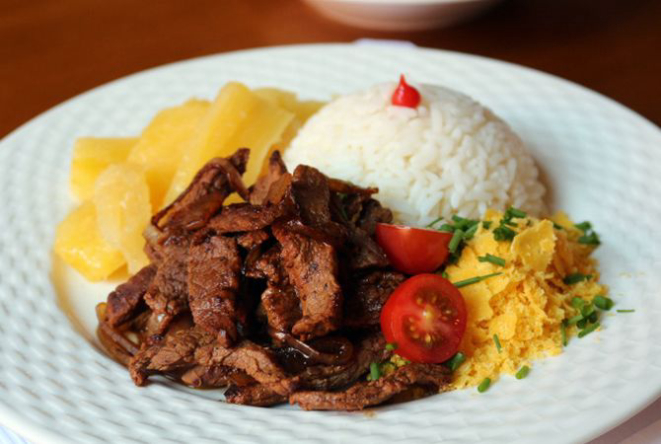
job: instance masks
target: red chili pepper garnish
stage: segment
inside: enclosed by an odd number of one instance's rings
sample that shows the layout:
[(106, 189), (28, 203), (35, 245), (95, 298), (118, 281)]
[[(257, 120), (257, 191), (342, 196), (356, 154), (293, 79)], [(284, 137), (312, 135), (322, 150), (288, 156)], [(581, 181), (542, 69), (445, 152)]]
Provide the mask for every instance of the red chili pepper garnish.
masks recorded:
[(419, 105), (421, 98), (420, 94), (417, 89), (406, 83), (404, 75), (400, 75), (400, 80), (398, 85), (393, 93), (391, 101), (393, 105), (406, 107), (415, 108)]

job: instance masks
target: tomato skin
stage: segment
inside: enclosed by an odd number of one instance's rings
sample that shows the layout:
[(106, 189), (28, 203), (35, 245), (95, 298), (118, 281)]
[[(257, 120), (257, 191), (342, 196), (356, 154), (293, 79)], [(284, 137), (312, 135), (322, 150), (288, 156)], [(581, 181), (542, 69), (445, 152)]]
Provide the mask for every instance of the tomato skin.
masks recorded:
[(441, 266), (449, 254), (448, 245), (452, 237), (452, 233), (443, 232), (397, 225), (378, 223), (376, 227), (376, 240), (382, 248), (393, 266), (400, 271), (412, 275), (433, 272)]
[[(393, 292), (382, 309), (380, 320), (382, 331), (387, 342), (397, 344), (396, 353), (412, 362), (425, 363), (440, 363), (449, 359), (457, 352), (466, 329), (467, 312), (464, 300), (460, 292), (451, 282), (437, 274), (420, 274), (405, 281)], [(424, 340), (430, 336), (431, 340)]]

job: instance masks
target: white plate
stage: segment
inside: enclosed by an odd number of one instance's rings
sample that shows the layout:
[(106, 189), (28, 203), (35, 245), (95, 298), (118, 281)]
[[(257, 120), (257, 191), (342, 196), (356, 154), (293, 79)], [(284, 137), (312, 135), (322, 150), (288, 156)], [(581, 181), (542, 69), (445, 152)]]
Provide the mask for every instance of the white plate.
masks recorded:
[[(322, 443), (360, 440), (364, 442), (576, 442), (588, 440), (623, 421), (656, 398), (661, 393), (661, 277), (661, 202), (661, 130), (617, 103), (569, 82), (525, 68), (473, 56), (422, 49), (336, 45), (315, 45), (262, 49), (214, 56), (170, 65), (122, 79), (71, 100), (38, 117), (0, 142), (0, 337), (0, 420), (34, 442), (264, 442), (289, 441)], [(208, 398), (218, 395), (181, 390), (160, 383), (137, 389), (125, 370), (90, 344), (94, 303), (104, 297), (107, 285), (92, 286), (60, 272), (50, 253), (55, 226), (71, 205), (67, 185), (71, 148), (76, 137), (136, 135), (158, 109), (195, 96), (211, 98), (225, 81), (238, 79), (252, 86), (273, 85), (297, 91), (304, 97), (325, 98), (395, 78), (403, 71), (414, 81), (444, 84), (467, 93), (491, 107), (514, 127), (528, 144), (543, 171), (552, 194), (552, 207), (565, 209), (578, 220), (592, 220), (604, 241), (598, 252), (604, 282), (610, 285), (618, 308), (636, 308), (636, 313), (606, 316), (603, 331), (572, 342), (561, 356), (536, 363), (529, 377), (522, 382), (506, 376), (484, 394), (464, 390), (371, 411), (367, 414), (304, 412), (288, 406), (268, 409), (224, 404)]]

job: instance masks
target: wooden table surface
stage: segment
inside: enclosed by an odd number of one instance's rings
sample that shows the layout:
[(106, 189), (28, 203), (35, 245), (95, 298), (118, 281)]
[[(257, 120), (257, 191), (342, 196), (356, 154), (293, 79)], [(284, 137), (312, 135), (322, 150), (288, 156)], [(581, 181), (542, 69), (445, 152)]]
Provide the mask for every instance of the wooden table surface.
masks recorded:
[(60, 102), (93, 87), (137, 71), (178, 60), (221, 52), (272, 45), (319, 42), (349, 42), (361, 38), (378, 38), (408, 40), (418, 45), (483, 55), (532, 67), (569, 79), (607, 95), (640, 113), (657, 124), (661, 124), (661, 0), (508, 0), (477, 20), (453, 28), (412, 33), (390, 33), (362, 30), (337, 24), (319, 16), (309, 7), (297, 0), (198, 0), (192, 1), (114, 0), (1, 0), (0, 8), (0, 138), (19, 125)]

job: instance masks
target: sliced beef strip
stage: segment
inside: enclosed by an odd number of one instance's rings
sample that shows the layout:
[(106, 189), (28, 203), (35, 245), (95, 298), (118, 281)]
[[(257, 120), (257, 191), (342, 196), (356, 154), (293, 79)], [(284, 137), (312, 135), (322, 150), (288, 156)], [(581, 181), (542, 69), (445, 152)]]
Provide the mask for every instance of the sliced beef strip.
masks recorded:
[(375, 235), (376, 227), (376, 223), (392, 223), (393, 219), (392, 213), (389, 209), (382, 207), (380, 203), (374, 199), (370, 199), (364, 203), (362, 212), (356, 224), (358, 228), (362, 229), (368, 235), (372, 237)]
[(266, 348), (247, 340), (243, 340), (233, 348), (227, 348), (217, 344), (204, 346), (197, 349), (195, 353), (195, 359), (199, 364), (207, 366), (214, 365), (221, 365), (238, 369), (255, 379), (258, 383), (263, 384), (274, 392), (283, 395), (288, 395), (296, 389), (298, 382), (296, 377), (292, 378), (282, 369), (273, 353)]
[(152, 224), (159, 229), (166, 232), (187, 231), (199, 229), (220, 209), (224, 201), (233, 191), (237, 191), (243, 198), (248, 199), (248, 193), (241, 180), (241, 175), (245, 170), (248, 161), (249, 149), (239, 149), (230, 158), (214, 158), (202, 167), (186, 190), (164, 209), (157, 213), (152, 219)]
[(232, 384), (233, 380), (232, 376), (239, 372), (238, 370), (228, 367), (217, 365), (208, 366), (196, 365), (182, 374), (180, 378), (183, 383), (194, 388), (210, 388), (225, 387)]
[(202, 329), (194, 327), (167, 333), (165, 336), (156, 336), (143, 343), (140, 350), (130, 361), (128, 367), (131, 376), (136, 385), (141, 386), (146, 384), (149, 375), (178, 373), (189, 369), (196, 365), (195, 353), (200, 346), (212, 344), (215, 338)]
[(212, 229), (219, 234), (251, 231), (263, 229), (271, 225), (277, 219), (284, 215), (282, 206), (268, 204), (264, 205), (233, 204), (223, 207), (221, 213), (209, 220), (208, 227)]
[[(385, 349), (385, 341), (380, 333), (373, 333), (366, 336), (356, 344), (353, 359), (345, 365), (324, 365), (308, 366), (298, 376), (298, 388), (306, 390), (334, 390), (343, 389), (355, 382), (367, 372), (372, 362), (381, 362), (389, 358), (392, 353)], [(228, 391), (232, 395), (226, 399), (232, 403), (263, 406), (279, 404), (286, 401), (286, 397), (277, 393), (267, 384), (256, 384), (243, 387), (231, 387)], [(286, 353), (280, 359), (288, 359)], [(298, 367), (298, 363), (292, 367)]]
[(110, 325), (114, 327), (125, 322), (136, 315), (142, 305), (144, 296), (156, 273), (156, 265), (148, 265), (133, 276), (126, 282), (118, 286), (114, 291), (110, 293), (107, 299), (106, 316), (106, 320)]
[(260, 177), (250, 191), (250, 203), (254, 205), (261, 205), (267, 202), (268, 195), (272, 185), (281, 179), (281, 177), (287, 173), (287, 169), (282, 159), (279, 151), (274, 151), (269, 159), (269, 165), (267, 174)]
[(400, 272), (379, 270), (360, 277), (353, 277), (351, 287), (345, 298), (344, 315), (344, 325), (348, 327), (357, 328), (366, 328), (379, 325), (380, 321), (380, 316), (383, 306), (391, 294), (407, 277)]
[(375, 381), (357, 383), (346, 390), (338, 392), (318, 391), (302, 391), (292, 394), (289, 398), (290, 404), (299, 404), (304, 410), (361, 410), (366, 407), (381, 404), (396, 395), (412, 387), (422, 387), (429, 393), (437, 392), (449, 383), (451, 378), (451, 373), (445, 366), (437, 364), (417, 364), (413, 363), (399, 368), (389, 375), (381, 377)]
[(308, 166), (300, 165), (294, 171), (292, 182), (292, 193), (299, 210), (300, 219), (303, 225), (314, 228), (341, 243), (346, 235), (346, 230), (344, 226), (332, 220), (331, 207), (331, 195), (328, 183), (328, 178), (316, 169)]
[(237, 241), (238, 245), (247, 250), (251, 250), (267, 241), (271, 236), (267, 231), (259, 229), (259, 230), (250, 231), (237, 236)]
[(161, 247), (161, 259), (153, 279), (144, 297), (145, 301), (158, 321), (159, 327), (151, 330), (158, 334), (162, 334), (174, 317), (188, 309), (188, 296), (187, 273), (189, 239), (185, 237), (173, 236), (166, 241)]
[(353, 270), (363, 270), (373, 268), (384, 268), (391, 265), (384, 251), (374, 239), (374, 238), (358, 227), (353, 227), (349, 229), (348, 242), (348, 259), (349, 267)]
[(242, 387), (232, 385), (225, 393), (225, 398), (228, 403), (248, 405), (265, 407), (285, 403), (288, 399), (287, 395), (280, 394), (272, 390), (269, 386), (262, 384), (255, 384)]
[(261, 294), (261, 300), (262, 306), (267, 318), (268, 325), (275, 330), (283, 332), (290, 332), (292, 328), (302, 317), (300, 301), (293, 287), (287, 284), (281, 285), (277, 285), (269, 283), (266, 290)]
[(385, 349), (385, 340), (380, 332), (375, 332), (367, 335), (358, 342), (354, 347), (354, 357), (349, 363), (342, 365), (324, 365), (310, 366), (303, 371), (299, 376), (301, 387), (310, 390), (335, 390), (346, 387), (356, 381), (369, 370), (370, 364), (374, 362), (381, 362), (387, 360), (391, 356), (391, 352)]
[(196, 324), (211, 333), (216, 335), (220, 344), (226, 347), (230, 346), (239, 339), (239, 328), (237, 322), (245, 326), (246, 314), (241, 311), (236, 299), (240, 283), (241, 261), (237, 245), (236, 239), (217, 235), (212, 232), (202, 233), (200, 232), (190, 247), (188, 265), (188, 288), (190, 309)]
[(301, 301), (303, 317), (294, 325), (292, 332), (303, 340), (324, 335), (337, 329), (341, 323), (343, 295), (337, 279), (338, 271), (337, 256), (333, 247), (325, 243), (290, 231), (278, 225), (273, 225), (272, 230), (282, 249), (281, 253), (282, 263), (290, 281), (293, 285)]

